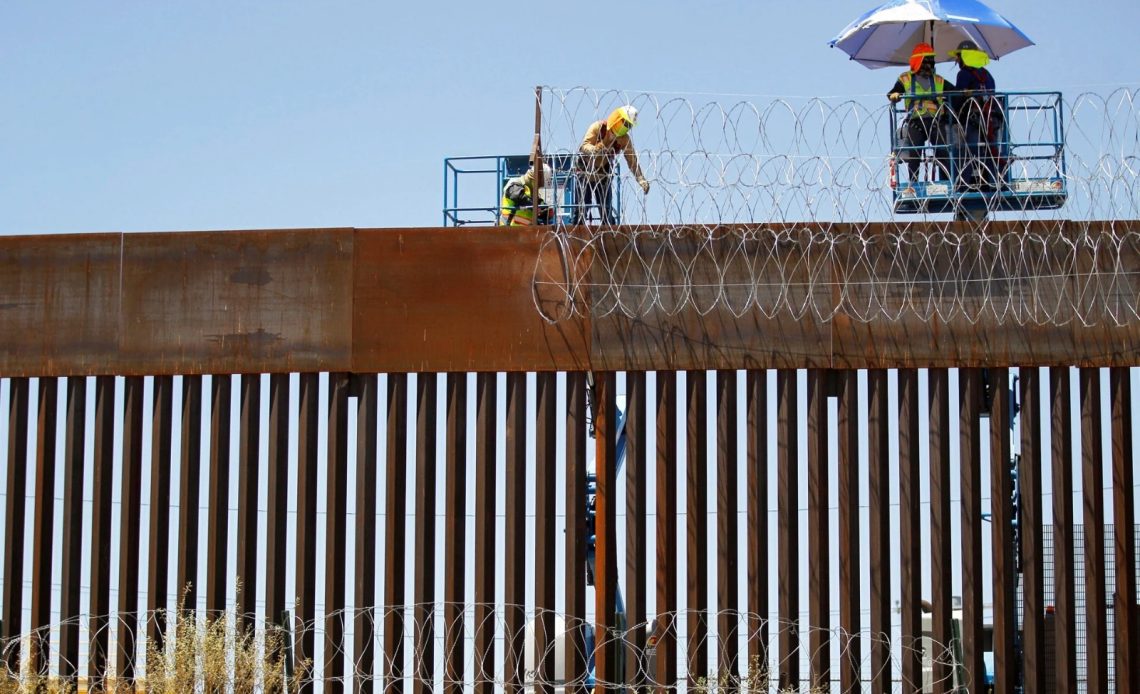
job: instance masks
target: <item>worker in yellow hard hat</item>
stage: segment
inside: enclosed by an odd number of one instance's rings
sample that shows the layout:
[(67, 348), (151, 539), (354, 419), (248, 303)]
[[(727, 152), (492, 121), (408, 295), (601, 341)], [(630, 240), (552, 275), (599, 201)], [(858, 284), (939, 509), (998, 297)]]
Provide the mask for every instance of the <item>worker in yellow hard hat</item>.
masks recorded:
[(964, 40), (948, 54), (957, 61), (959, 69), (955, 83), (955, 94), (952, 99), (960, 144), (958, 173), (959, 183), (967, 190), (987, 190), (995, 187), (1000, 177), (1000, 158), (998, 154), (1004, 117), (1001, 104), (995, 93), (995, 80), (986, 67), (990, 58), (973, 40)]
[(928, 142), (934, 147), (938, 170), (933, 178), (948, 177), (948, 149), (946, 145), (945, 126), (949, 113), (942, 95), (946, 88), (944, 79), (935, 72), (936, 53), (930, 44), (918, 42), (912, 51), (909, 63), (910, 70), (900, 75), (888, 94), (888, 98), (893, 104), (905, 98), (906, 115), (899, 132), (899, 158), (906, 164), (909, 182), (916, 182), (923, 155), (923, 149)]
[(632, 174), (644, 193), (648, 194), (650, 186), (641, 169), (629, 132), (637, 123), (638, 111), (631, 105), (625, 105), (614, 110), (606, 119), (597, 121), (590, 125), (579, 148), (574, 167), (577, 195), (572, 224), (585, 223), (588, 207), (597, 204), (603, 225), (611, 225), (615, 222), (610, 202), (613, 179), (613, 164), (617, 154), (622, 152)]

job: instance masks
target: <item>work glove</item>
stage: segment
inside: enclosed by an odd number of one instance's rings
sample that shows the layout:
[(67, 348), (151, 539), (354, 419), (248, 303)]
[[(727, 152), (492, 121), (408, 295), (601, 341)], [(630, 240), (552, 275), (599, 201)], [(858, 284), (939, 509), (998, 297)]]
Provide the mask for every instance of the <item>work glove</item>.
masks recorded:
[(650, 186), (649, 182), (646, 179), (642, 178), (638, 180), (638, 183), (642, 189), (645, 194), (648, 194)]
[(891, 103), (897, 103), (901, 98), (901, 94), (897, 92), (893, 92), (888, 94), (888, 98)]

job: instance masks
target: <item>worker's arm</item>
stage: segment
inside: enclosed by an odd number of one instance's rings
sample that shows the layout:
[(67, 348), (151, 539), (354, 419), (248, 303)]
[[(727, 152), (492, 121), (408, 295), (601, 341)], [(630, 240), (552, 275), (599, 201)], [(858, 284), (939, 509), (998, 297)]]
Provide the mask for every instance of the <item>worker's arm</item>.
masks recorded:
[(606, 143), (603, 142), (604, 136), (604, 121), (596, 121), (588, 128), (580, 148), (581, 152), (587, 154), (600, 154)]
[(889, 100), (893, 103), (898, 101), (902, 96), (905, 90), (900, 80), (897, 79), (894, 85), (888, 93), (887, 95)]
[(639, 165), (638, 157), (631, 139), (626, 135), (623, 152), (628, 166), (635, 179), (641, 187), (645, 193), (648, 193), (649, 185)]

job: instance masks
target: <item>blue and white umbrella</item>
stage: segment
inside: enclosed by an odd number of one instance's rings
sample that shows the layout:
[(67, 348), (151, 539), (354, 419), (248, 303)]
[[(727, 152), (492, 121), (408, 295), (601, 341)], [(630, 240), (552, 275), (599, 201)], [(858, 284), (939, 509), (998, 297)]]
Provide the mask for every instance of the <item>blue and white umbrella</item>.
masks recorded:
[(870, 68), (907, 65), (913, 46), (920, 42), (931, 43), (940, 61), (949, 60), (949, 51), (956, 48), (962, 40), (971, 39), (992, 58), (996, 59), (1033, 43), (1024, 33), (998, 13), (978, 0), (890, 0), (857, 18), (828, 43), (842, 50), (854, 60)]

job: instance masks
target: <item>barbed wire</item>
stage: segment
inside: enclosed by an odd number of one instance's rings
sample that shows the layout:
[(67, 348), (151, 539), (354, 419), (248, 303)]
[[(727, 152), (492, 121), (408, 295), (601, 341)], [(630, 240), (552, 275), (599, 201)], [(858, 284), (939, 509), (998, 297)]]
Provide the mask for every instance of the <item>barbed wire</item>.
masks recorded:
[[(545, 155), (564, 169), (576, 167), (579, 143), (588, 125), (625, 103), (639, 108), (638, 124), (631, 134), (651, 192), (644, 194), (627, 171), (617, 175), (614, 194), (621, 211), (620, 225), (558, 225), (546, 237), (533, 274), (536, 307), (548, 321), (619, 314), (632, 318), (686, 311), (790, 316), (826, 321), (840, 315), (862, 322), (901, 319), (987, 321), (1020, 325), (1126, 325), (1140, 319), (1140, 289), (1132, 260), (1140, 244), (1140, 113), (1135, 109), (1140, 90), (1120, 88), (1105, 95), (1029, 93), (1003, 96), (1001, 120), (1023, 148), (1001, 158), (1001, 185), (965, 196), (949, 195), (938, 213), (904, 191), (951, 182), (912, 181), (892, 155), (892, 107), (883, 99), (718, 100), (715, 95), (661, 95), (610, 90), (544, 88), (542, 132)], [(996, 158), (976, 157), (978, 181), (997, 173)], [(547, 189), (548, 200), (564, 201), (573, 173)], [(961, 134), (972, 117), (950, 112), (946, 129)], [(938, 154), (926, 150), (918, 170), (938, 170)], [(1063, 184), (1064, 200), (1052, 196), (1050, 186)], [(916, 214), (897, 212), (909, 204)]]
[[(66, 629), (86, 634), (86, 643), (105, 643), (107, 670), (97, 681), (108, 691), (144, 689), (149, 692), (282, 691), (311, 683), (320, 688), (335, 682), (349, 689), (361, 681), (423, 681), (436, 688), (487, 683), (500, 690), (513, 683), (524, 687), (659, 686), (700, 691), (786, 692), (790, 681), (794, 691), (817, 691), (809, 684), (823, 678), (838, 679), (840, 665), (854, 668), (865, 690), (881, 675), (907, 692), (923, 684), (901, 680), (903, 658), (920, 658), (927, 683), (935, 677), (954, 678), (957, 670), (953, 644), (937, 644), (926, 635), (916, 642), (863, 632), (856, 634), (764, 618), (756, 614), (736, 611), (667, 613), (629, 627), (597, 630), (593, 622), (551, 611), (504, 605), (435, 603), (376, 609), (339, 610), (306, 622), (295, 619), (276, 625), (249, 615), (241, 619), (232, 611), (208, 619), (198, 612), (154, 612), (137, 615), (111, 614), (96, 620), (83, 616), (45, 627), (3, 644), (4, 663), (14, 662), (14, 650), (22, 656), (20, 673), (0, 669), (0, 692), (71, 691), (75, 685), (94, 686), (96, 673), (88, 672), (89, 656), (75, 663), (60, 663), (59, 634)], [(123, 623), (139, 629), (134, 677), (125, 678), (115, 671), (118, 630)], [(689, 659), (688, 621), (699, 620), (707, 629), (702, 663)], [(715, 629), (727, 617), (734, 629), (735, 656), (725, 661)], [(618, 658), (618, 680), (605, 680), (594, 668), (595, 655), (604, 652)], [(401, 652), (394, 661), (385, 654), (386, 629), (398, 629)], [(354, 629), (370, 633), (368, 660), (353, 652)], [(342, 674), (334, 675), (323, 670), (330, 646), (343, 662)], [(151, 642), (141, 627), (150, 624), (165, 625), (163, 643)], [(671, 641), (677, 657), (667, 668), (658, 669), (658, 655)], [(477, 638), (493, 645), (489, 661), (481, 662), (473, 644)], [(795, 645), (794, 655), (782, 660), (776, 645), (789, 637)], [(296, 654), (295, 645), (304, 642), (322, 651), (316, 658)], [(883, 656), (884, 673), (872, 671), (872, 654), (877, 649)], [(749, 644), (764, 643), (763, 657), (748, 657)], [(674, 672), (672, 681), (660, 682), (658, 672)], [(820, 652), (811, 651), (813, 642), (825, 644)], [(331, 632), (341, 640), (330, 644), (326, 638)], [(812, 671), (820, 662), (829, 672)]]

